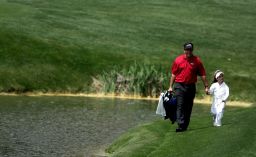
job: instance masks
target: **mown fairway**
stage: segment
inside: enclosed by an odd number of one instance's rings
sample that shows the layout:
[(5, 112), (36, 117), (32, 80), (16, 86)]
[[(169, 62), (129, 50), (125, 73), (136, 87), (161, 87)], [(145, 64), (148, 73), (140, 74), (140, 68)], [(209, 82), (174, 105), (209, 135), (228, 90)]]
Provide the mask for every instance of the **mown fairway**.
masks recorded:
[(209, 113), (209, 107), (195, 105), (191, 123), (187, 132), (179, 133), (175, 132), (176, 125), (172, 126), (171, 125), (170, 121), (160, 120), (132, 129), (115, 141), (106, 151), (110, 153), (109, 156), (118, 157), (192, 157), (214, 157), (218, 156), (225, 157), (256, 157), (256, 141), (255, 143), (256, 136), (255, 134), (256, 128), (254, 124), (255, 118), (255, 114), (256, 109), (254, 103), (254, 107), (250, 108), (236, 108), (228, 107), (226, 108), (223, 120), (223, 126), (217, 128), (212, 126), (212, 122)]
[(22, 0), (0, 0), (0, 92), (21, 92), (32, 91), (55, 92), (87, 92), (91, 82), (91, 76), (110, 70), (115, 66), (121, 66), (125, 68), (136, 61), (141, 63), (162, 65), (168, 71), (172, 61), (178, 54), (182, 53), (182, 46), (185, 41), (191, 41), (195, 43), (195, 53), (201, 57), (210, 76), (217, 69), (222, 69), (226, 75), (226, 80), (231, 88), (231, 100), (255, 101), (256, 73), (255, 74), (256, 48), (256, 33), (255, 29), (256, 23), (256, 1), (252, 0), (243, 1), (239, 0), (211, 0), (207, 1), (201, 0), (196, 1), (182, 0), (104, 0)]

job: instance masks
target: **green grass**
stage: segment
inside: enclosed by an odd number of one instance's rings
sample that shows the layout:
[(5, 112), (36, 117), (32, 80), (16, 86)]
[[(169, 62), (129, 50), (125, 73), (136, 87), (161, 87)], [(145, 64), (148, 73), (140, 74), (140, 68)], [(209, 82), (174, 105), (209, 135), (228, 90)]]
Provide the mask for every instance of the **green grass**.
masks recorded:
[(217, 156), (228, 157), (256, 157), (256, 136), (255, 134), (256, 128), (254, 124), (256, 107), (248, 108), (235, 108), (227, 107), (223, 119), (223, 126), (218, 128), (212, 126), (210, 114), (208, 113), (209, 107), (195, 105), (193, 114), (188, 132), (176, 133), (175, 130), (176, 125), (171, 125), (170, 121), (158, 120), (154, 122), (142, 125), (132, 129), (125, 133), (109, 146), (106, 150), (112, 157), (185, 157), (189, 156), (194, 157), (206, 157), (204, 156), (213, 157)]
[[(0, 92), (24, 92), (28, 91), (59, 92), (88, 92), (92, 82), (91, 77), (100, 74), (104, 71), (109, 72), (116, 66), (126, 69), (134, 62), (151, 65), (160, 65), (168, 71), (174, 58), (182, 52), (182, 46), (185, 41), (192, 41), (195, 45), (195, 54), (200, 56), (205, 65), (209, 77), (218, 68), (225, 72), (226, 81), (231, 88), (231, 100), (256, 101), (255, 90), (256, 84), (255, 64), (256, 58), (254, 40), (256, 40), (255, 22), (256, 4), (254, 0), (241, 1), (237, 0), (211, 0), (207, 1), (169, 0), (110, 0), (106, 1), (98, 0), (22, 0), (0, 0)], [(201, 83), (198, 89), (202, 90)]]

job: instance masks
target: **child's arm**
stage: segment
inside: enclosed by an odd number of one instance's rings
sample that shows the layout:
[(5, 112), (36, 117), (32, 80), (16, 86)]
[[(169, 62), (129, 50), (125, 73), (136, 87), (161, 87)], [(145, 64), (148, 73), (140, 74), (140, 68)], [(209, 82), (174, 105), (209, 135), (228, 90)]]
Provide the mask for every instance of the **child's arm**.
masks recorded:
[(210, 89), (209, 89), (207, 94), (212, 95), (214, 92), (214, 88), (215, 88), (213, 83), (210, 87)]
[(226, 86), (225, 91), (225, 95), (223, 96), (223, 100), (221, 101), (226, 102), (229, 96), (229, 88), (230, 87)]

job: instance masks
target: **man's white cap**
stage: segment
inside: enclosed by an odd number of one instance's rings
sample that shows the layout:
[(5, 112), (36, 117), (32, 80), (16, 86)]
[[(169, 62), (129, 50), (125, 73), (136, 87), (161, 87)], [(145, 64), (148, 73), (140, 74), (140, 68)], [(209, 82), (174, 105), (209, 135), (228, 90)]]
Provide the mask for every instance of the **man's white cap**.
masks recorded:
[(221, 71), (218, 71), (215, 76), (216, 80), (222, 73), (223, 75), (225, 74)]

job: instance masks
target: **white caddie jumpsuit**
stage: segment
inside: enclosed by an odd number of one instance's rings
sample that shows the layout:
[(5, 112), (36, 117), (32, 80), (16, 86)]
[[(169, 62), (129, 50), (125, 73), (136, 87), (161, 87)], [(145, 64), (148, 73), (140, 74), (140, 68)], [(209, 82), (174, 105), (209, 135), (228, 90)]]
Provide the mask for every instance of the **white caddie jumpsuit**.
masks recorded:
[(221, 84), (220, 85), (217, 81), (216, 83), (213, 83), (210, 88), (209, 91), (210, 94), (213, 95), (212, 105), (211, 108), (211, 112), (214, 116), (214, 125), (220, 126), (221, 124), (221, 118), (222, 120), (225, 104), (225, 103), (229, 95), (229, 88), (224, 82)]

